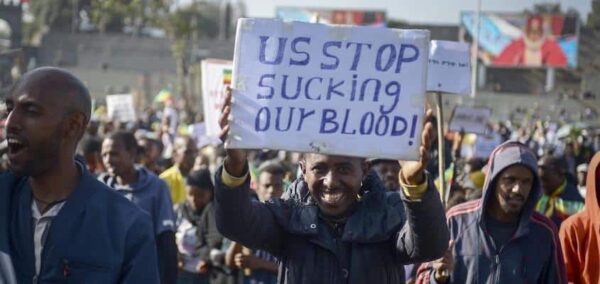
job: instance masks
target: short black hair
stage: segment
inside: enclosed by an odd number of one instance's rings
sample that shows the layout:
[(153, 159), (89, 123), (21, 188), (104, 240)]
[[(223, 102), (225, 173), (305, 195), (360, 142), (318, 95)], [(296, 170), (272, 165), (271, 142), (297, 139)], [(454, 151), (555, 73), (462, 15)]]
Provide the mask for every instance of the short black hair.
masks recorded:
[(89, 139), (84, 139), (82, 142), (82, 146), (81, 148), (84, 156), (85, 155), (95, 153), (100, 153), (101, 151), (102, 144), (100, 140), (95, 138), (87, 138)]
[(366, 160), (371, 164), (369, 165), (374, 166), (378, 164), (385, 163), (390, 163), (399, 164), (398, 160), (388, 159), (374, 158), (376, 159), (370, 159)]
[(274, 175), (283, 175), (287, 172), (286, 168), (282, 163), (277, 160), (268, 160), (260, 164), (260, 165), (257, 170), (257, 176), (259, 176), (264, 172), (270, 173)]
[(553, 168), (559, 172), (561, 174), (567, 173), (566, 172), (567, 167), (566, 164), (566, 160), (563, 156), (559, 157), (547, 154), (544, 154), (539, 160), (538, 165), (543, 164), (547, 165)]
[(199, 169), (201, 170), (197, 170), (190, 172), (186, 180), (186, 184), (190, 186), (194, 186), (203, 189), (208, 189), (212, 192), (214, 190), (214, 186), (211, 177), (212, 176), (209, 170), (205, 169)]
[(120, 141), (124, 146), (127, 151), (131, 153), (139, 154), (139, 149), (140, 149), (136, 139), (133, 133), (134, 132), (126, 131), (118, 131), (114, 133), (113, 133), (106, 138), (115, 141)]
[(144, 137), (137, 138), (141, 141), (145, 140), (146, 141), (150, 144), (153, 144), (158, 149), (159, 153), (162, 153), (164, 151), (164, 147), (161, 141), (157, 139), (149, 137), (143, 136)]

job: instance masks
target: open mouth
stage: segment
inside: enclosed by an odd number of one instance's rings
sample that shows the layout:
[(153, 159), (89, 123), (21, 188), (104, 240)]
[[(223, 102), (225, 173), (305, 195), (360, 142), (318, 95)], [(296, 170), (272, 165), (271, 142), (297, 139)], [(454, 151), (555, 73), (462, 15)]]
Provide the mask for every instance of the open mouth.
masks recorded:
[(26, 148), (26, 144), (21, 140), (17, 138), (11, 137), (10, 136), (7, 140), (8, 146), (8, 152), (9, 156), (15, 157), (16, 156), (22, 153), (23, 153)]
[(344, 196), (343, 192), (337, 191), (333, 191), (335, 192), (321, 192), (320, 195), (322, 202), (323, 202), (330, 205), (336, 205), (340, 203)]

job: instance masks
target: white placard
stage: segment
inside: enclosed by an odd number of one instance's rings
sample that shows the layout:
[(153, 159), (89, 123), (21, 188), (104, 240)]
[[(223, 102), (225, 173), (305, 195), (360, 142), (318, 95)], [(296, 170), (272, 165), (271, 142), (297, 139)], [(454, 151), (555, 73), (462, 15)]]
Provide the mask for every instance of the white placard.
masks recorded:
[(107, 114), (108, 118), (112, 120), (117, 120), (123, 122), (132, 122), (136, 120), (135, 110), (134, 109), (133, 96), (130, 94), (117, 94), (113, 95), (106, 95)]
[(468, 95), (471, 91), (471, 77), (469, 51), (469, 45), (465, 43), (446, 41), (433, 40), (430, 44), (428, 69), (427, 90), (447, 93)]
[(463, 130), (467, 133), (485, 134), (488, 127), (488, 123), (491, 115), (491, 109), (484, 107), (476, 107), (456, 106), (452, 114), (449, 125), (448, 130), (458, 132)]
[(206, 59), (201, 62), (201, 72), (203, 107), (204, 120), (206, 124), (206, 135), (209, 137), (218, 137), (221, 131), (219, 121), (221, 110), (226, 89), (230, 85), (233, 66), (231, 61), (212, 59)]
[(233, 78), (234, 94), (231, 129), (226, 147), (256, 149), (262, 148), (352, 156), (394, 159), (417, 159), (423, 120), (430, 32), (422, 30), (396, 30), (381, 28), (325, 25), (265, 19), (239, 19), (237, 28)]

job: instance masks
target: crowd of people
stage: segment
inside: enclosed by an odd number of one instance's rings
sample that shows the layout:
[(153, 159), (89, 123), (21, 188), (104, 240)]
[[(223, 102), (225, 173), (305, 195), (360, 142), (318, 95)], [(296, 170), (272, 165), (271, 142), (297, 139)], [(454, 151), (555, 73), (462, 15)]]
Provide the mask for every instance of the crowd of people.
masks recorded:
[[(488, 136), (496, 136), (498, 145), (489, 155), (475, 154), (474, 134), (449, 132), (437, 138), (433, 115), (428, 111), (418, 161), (401, 161), (267, 150), (225, 149), (222, 143), (208, 143), (188, 130), (196, 121), (170, 98), (132, 124), (94, 118), (89, 93), (77, 78), (62, 69), (42, 68), (25, 73), (6, 100), (6, 109), (1, 117), (0, 172), (0, 283), (64, 281), (69, 278), (78, 283), (392, 283), (594, 283), (600, 282), (600, 251), (598, 183), (600, 176), (600, 133), (590, 128), (557, 135), (558, 125), (548, 120), (528, 123), (506, 122), (490, 124)], [(221, 120), (222, 140), (227, 136), (231, 94), (227, 95)], [(440, 199), (440, 174), (446, 178), (449, 197)], [(444, 155), (444, 172), (438, 171), (438, 156)], [(437, 151), (438, 138), (447, 146), (444, 154)]]

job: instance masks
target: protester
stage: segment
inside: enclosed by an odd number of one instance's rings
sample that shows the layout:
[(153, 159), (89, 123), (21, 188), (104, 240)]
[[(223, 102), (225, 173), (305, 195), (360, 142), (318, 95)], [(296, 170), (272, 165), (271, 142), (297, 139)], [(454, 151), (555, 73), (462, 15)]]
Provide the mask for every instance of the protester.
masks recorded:
[(450, 247), (444, 257), (421, 266), (417, 283), (565, 283), (565, 274), (562, 254), (555, 226), (549, 219), (534, 211), (535, 203), (541, 191), (537, 169), (536, 156), (523, 144), (516, 142), (507, 142), (497, 147), (491, 155), (482, 199), (467, 202), (448, 210), (447, 217), (451, 236)]
[(158, 270), (161, 277), (161, 283), (172, 283), (176, 282), (177, 268), (176, 264), (177, 256), (177, 251), (175, 243), (175, 218), (167, 184), (145, 168), (140, 166), (135, 167), (135, 162), (139, 149), (134, 135), (130, 132), (118, 131), (104, 139), (102, 146), (102, 158), (108, 172), (100, 175), (98, 179), (124, 196), (150, 215), (152, 219), (158, 255)]
[(279, 198), (283, 195), (284, 180), (284, 176), (286, 172), (285, 167), (278, 161), (274, 160), (271, 160), (264, 162), (258, 167), (257, 172), (257, 187), (256, 191), (258, 200), (263, 203), (266, 202), (272, 198)]
[(400, 166), (397, 160), (378, 159), (374, 159), (370, 161), (372, 167), (378, 175), (383, 182), (386, 190), (394, 192), (400, 190), (400, 185), (398, 181), (398, 175), (400, 171)]
[[(233, 242), (230, 249), (231, 251), (230, 256), (234, 258), (228, 262), (234, 263), (236, 268), (242, 273), (239, 277), (244, 280), (242, 282), (248, 284), (259, 283), (263, 284), (276, 283), (278, 269), (275, 257), (266, 251), (260, 250), (251, 251), (242, 247), (239, 243)], [(281, 197), (283, 192), (283, 179), (286, 172), (285, 168), (279, 161), (273, 160), (269, 160), (262, 163), (257, 170), (257, 188), (256, 190), (258, 201), (264, 203), (274, 198), (276, 199)]]
[[(397, 193), (387, 192), (374, 172), (369, 173), (366, 161), (360, 158), (314, 154), (307, 154), (301, 164), (303, 174), (311, 199), (310, 205), (293, 200), (272, 199), (265, 204), (250, 200), (247, 154), (245, 150), (228, 149), (224, 164), (216, 173), (215, 207), (217, 226), (223, 235), (252, 249), (263, 249), (279, 259), (279, 283), (334, 283), (338, 282), (363, 283), (404, 283), (404, 270), (402, 264), (429, 260), (439, 257), (445, 251), (448, 241), (448, 232), (444, 224), (443, 209), (438, 195), (424, 170), (429, 159), (426, 149), (430, 148), (432, 127), (428, 122), (423, 129), (419, 160), (414, 162), (404, 162), (399, 177), (404, 189)], [(222, 132), (221, 139), (225, 138), (229, 130), (228, 119), (231, 101), (231, 93), (227, 93), (221, 120)]]
[(165, 153), (166, 158), (170, 158), (175, 150), (174, 147), (175, 139), (177, 136), (177, 132), (179, 121), (179, 114), (175, 107), (173, 98), (169, 97), (164, 101), (164, 107), (162, 112), (161, 129), (161, 141), (165, 148)]
[(184, 201), (186, 196), (185, 187), (185, 179), (193, 167), (196, 158), (197, 152), (195, 141), (189, 137), (177, 137), (175, 140), (173, 157), (174, 165), (160, 174), (160, 178), (164, 180), (168, 185), (171, 193), (171, 197), (174, 204), (180, 203)]
[(82, 145), (81, 150), (81, 154), (84, 158), (87, 170), (93, 175), (97, 175), (105, 171), (105, 169), (102, 163), (101, 152), (101, 144), (102, 144), (101, 140), (93, 137), (89, 137), (83, 139), (80, 144)]
[(175, 207), (177, 218), (177, 244), (179, 252), (179, 266), (181, 271), (177, 282), (182, 284), (189, 283), (209, 283), (211, 279), (216, 277), (215, 264), (211, 256), (215, 250), (220, 250), (223, 237), (217, 230), (215, 222), (212, 201), (214, 187), (211, 178), (211, 173), (204, 169), (191, 172), (186, 180), (186, 200)]
[(577, 190), (577, 186), (575, 180), (567, 174), (564, 159), (546, 155), (541, 157), (538, 163), (538, 170), (543, 192), (536, 206), (536, 210), (540, 213), (551, 219), (555, 223), (557, 227), (568, 217), (583, 210), (584, 204), (584, 200)]
[(453, 148), (454, 140), (447, 139), (447, 137), (438, 137), (436, 129), (437, 129), (437, 120), (433, 116), (430, 118), (428, 118), (428, 122), (431, 123), (434, 130), (432, 133), (432, 140), (431, 145), (429, 150), (430, 158), (426, 169), (431, 175), (436, 180), (440, 174), (439, 171), (439, 156), (438, 139), (442, 139), (444, 146), (444, 169), (448, 168), (453, 160)]
[(142, 148), (142, 153), (140, 161), (143, 166), (155, 174), (160, 175), (164, 170), (159, 163), (163, 149), (162, 143), (156, 139), (145, 137), (140, 137), (138, 140), (138, 146)]
[(587, 191), (585, 199), (585, 210), (570, 217), (563, 222), (560, 229), (560, 238), (565, 260), (567, 277), (568, 283), (577, 283), (586, 284), (597, 283), (600, 279), (600, 266), (597, 264), (600, 259), (600, 202), (598, 198), (600, 190), (600, 151), (593, 158), (589, 165), (589, 170), (587, 174)]
[[(63, 282), (86, 283), (158, 283), (159, 277), (156, 269), (148, 269), (157, 266), (156, 250), (150, 218), (139, 208), (105, 185), (95, 179), (86, 169), (83, 163), (74, 159), (76, 147), (83, 135), (90, 118), (91, 100), (88, 91), (80, 80), (62, 69), (46, 67), (32, 70), (21, 77), (6, 99), (8, 115), (7, 123), (8, 153), (10, 171), (0, 176), (0, 226), (7, 226), (0, 229), (0, 251), (10, 253), (17, 283), (52, 283)], [(3, 273), (7, 264), (4, 258), (1, 262)]]

